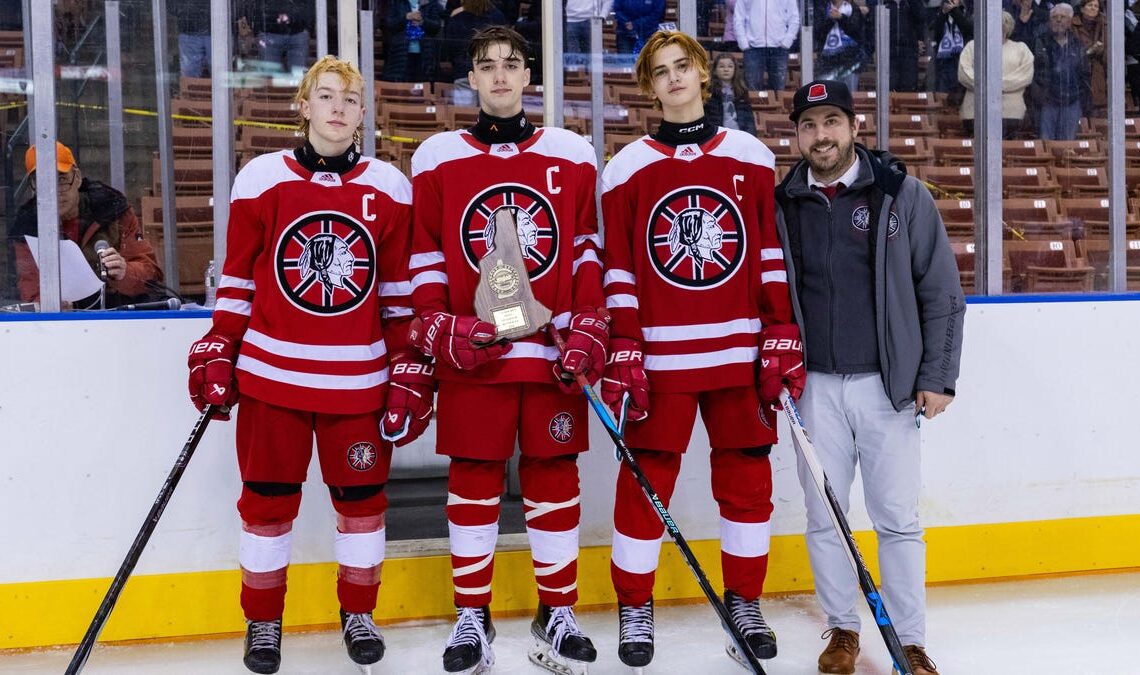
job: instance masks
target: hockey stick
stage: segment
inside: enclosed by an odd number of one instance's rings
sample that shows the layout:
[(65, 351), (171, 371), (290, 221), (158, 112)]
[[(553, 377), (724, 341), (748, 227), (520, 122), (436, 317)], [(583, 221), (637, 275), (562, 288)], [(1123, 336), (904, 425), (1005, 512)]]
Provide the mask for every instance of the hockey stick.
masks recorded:
[(118, 598), (137, 563), (197, 446), (203, 436), (212, 413), (223, 409), (213, 405), (208, 405), (198, 419), (190, 435), (157, 496), (144, 522), (111, 584), (66, 670), (66, 675), (75, 675), (82, 670)]
[[(745, 658), (755, 675), (766, 675), (765, 671), (747, 644), (721, 599), (717, 596), (690, 547), (628, 447), (609, 410), (582, 374), (576, 374), (575, 379), (582, 389), (590, 405), (605, 427), (623, 459), (639, 484), (643, 492), (664, 524), (666, 530), (672, 538), (705, 595), (717, 614), (725, 630), (734, 643), (739, 653)], [(564, 340), (551, 323), (549, 333), (561, 353), (565, 353), (566, 347)]]
[(852, 535), (850, 527), (820, 463), (795, 403), (788, 390), (784, 389), (779, 396), (784, 412), (793, 432), (794, 443), (811, 474), (818, 491), (826, 506), (836, 532), (845, 545), (845, 551), (863, 593), (899, 675), (913, 675), (900, 641), (877, 588)]

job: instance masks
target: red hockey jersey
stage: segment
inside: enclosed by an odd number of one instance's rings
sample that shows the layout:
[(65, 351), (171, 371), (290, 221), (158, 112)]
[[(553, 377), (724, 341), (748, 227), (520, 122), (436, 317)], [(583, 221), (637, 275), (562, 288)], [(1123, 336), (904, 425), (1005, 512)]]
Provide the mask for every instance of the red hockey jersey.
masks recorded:
[[(483, 144), (467, 131), (444, 132), (427, 139), (412, 157), (414, 208), (413, 254), (409, 263), (415, 312), (444, 311), (459, 315), (474, 315), (474, 293), (479, 280), (478, 262), (493, 241), (495, 213), (502, 208), (515, 207), (518, 234), (535, 298), (551, 310), (555, 327), (566, 329), (573, 311), (602, 305), (600, 242), (595, 202), (597, 173), (594, 149), (578, 135), (560, 128), (542, 128), (523, 143)], [(559, 353), (545, 332), (515, 342), (511, 351), (500, 359), (465, 373), (440, 364), (436, 374), (442, 379), (487, 383), (508, 382), (553, 382), (552, 365)]]
[(605, 283), (606, 303), (613, 317), (612, 336), (639, 339), (645, 350), (644, 364), (652, 390), (663, 392), (694, 392), (755, 383), (761, 326), (793, 322), (782, 251), (775, 229), (774, 156), (763, 143), (747, 133), (721, 128), (708, 142), (671, 147), (646, 136), (624, 147), (605, 167), (602, 182), (606, 256)]
[(297, 162), (291, 150), (256, 157), (237, 174), (232, 190), (226, 257), (213, 316), (213, 330), (241, 343), (235, 371), (241, 393), (278, 406), (317, 412), (353, 414), (377, 410), (385, 404), (388, 353), (406, 346), (407, 323), (412, 316), (407, 261), (410, 250), (411, 185), (397, 169), (376, 160), (362, 157), (356, 166), (342, 175), (329, 172), (312, 173)]

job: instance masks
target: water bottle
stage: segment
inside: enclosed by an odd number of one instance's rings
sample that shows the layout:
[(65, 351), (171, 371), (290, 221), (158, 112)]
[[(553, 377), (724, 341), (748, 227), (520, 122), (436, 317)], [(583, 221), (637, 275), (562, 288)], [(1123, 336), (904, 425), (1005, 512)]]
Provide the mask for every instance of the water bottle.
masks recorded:
[(209, 309), (214, 309), (216, 302), (217, 284), (215, 264), (215, 260), (210, 260), (205, 272), (204, 286), (205, 288), (205, 307)]

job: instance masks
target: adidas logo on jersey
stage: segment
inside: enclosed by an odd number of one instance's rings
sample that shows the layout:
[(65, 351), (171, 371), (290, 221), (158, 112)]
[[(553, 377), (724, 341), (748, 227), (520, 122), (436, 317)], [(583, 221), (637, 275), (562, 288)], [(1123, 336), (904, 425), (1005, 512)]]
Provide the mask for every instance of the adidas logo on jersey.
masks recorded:
[(340, 177), (337, 174), (329, 172), (322, 172), (315, 174), (311, 180), (314, 182), (337, 186), (341, 185)]
[(518, 146), (513, 143), (503, 143), (493, 147), (493, 153), (501, 155), (517, 155), (519, 152)]
[(675, 155), (676, 158), (689, 161), (701, 156), (702, 154), (698, 146), (694, 144), (688, 144), (677, 148)]

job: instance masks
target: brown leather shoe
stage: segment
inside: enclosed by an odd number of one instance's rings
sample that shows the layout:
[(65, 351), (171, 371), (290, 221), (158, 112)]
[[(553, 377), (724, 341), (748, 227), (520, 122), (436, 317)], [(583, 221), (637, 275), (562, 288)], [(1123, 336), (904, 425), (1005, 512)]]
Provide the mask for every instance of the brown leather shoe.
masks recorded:
[(903, 645), (903, 651), (906, 658), (914, 675), (938, 675), (935, 663), (928, 657), (923, 647), (916, 645)]
[(835, 627), (828, 630), (821, 635), (821, 639), (831, 638), (829, 643), (818, 659), (818, 668), (821, 673), (847, 675), (855, 673), (855, 662), (860, 650), (859, 649), (859, 633)]

